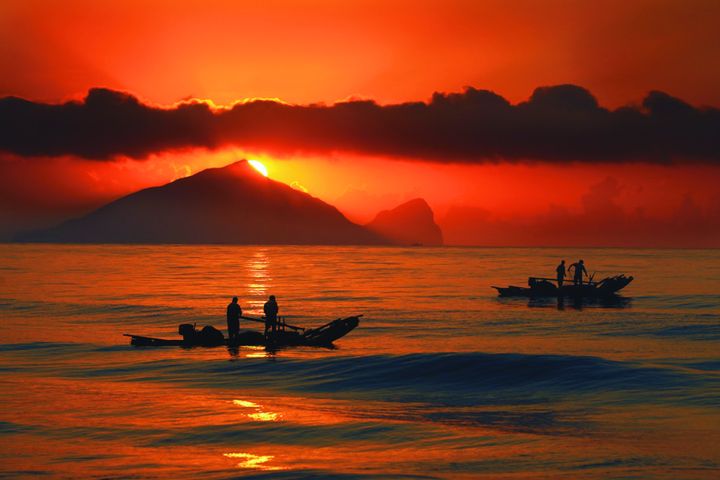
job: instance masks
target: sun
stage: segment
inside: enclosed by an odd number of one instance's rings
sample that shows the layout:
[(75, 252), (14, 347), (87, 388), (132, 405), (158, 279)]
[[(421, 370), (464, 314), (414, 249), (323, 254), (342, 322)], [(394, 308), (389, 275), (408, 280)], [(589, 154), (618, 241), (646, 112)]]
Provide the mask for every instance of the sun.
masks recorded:
[(264, 176), (268, 178), (268, 172), (267, 168), (259, 161), (257, 160), (248, 160), (248, 163), (260, 173)]

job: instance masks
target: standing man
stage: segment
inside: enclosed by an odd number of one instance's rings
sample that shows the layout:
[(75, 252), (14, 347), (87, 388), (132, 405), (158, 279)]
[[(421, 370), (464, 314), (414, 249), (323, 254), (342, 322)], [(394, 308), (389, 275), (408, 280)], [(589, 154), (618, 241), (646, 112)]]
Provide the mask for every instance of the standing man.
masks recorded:
[(237, 340), (239, 333), (239, 319), (242, 314), (241, 306), (238, 303), (238, 298), (233, 296), (231, 303), (227, 307), (227, 316), (228, 338), (230, 342)]
[(270, 329), (274, 335), (276, 331), (277, 321), (277, 317), (279, 308), (274, 295), (270, 295), (268, 301), (264, 304), (265, 322), (265, 337), (268, 338), (268, 332)]
[(584, 261), (582, 259), (577, 262), (578, 263), (574, 263), (568, 268), (568, 272), (569, 271), (574, 268), (574, 285), (582, 285), (583, 279), (583, 275), (588, 276), (587, 270), (586, 270), (584, 265)]
[(557, 284), (558, 288), (562, 288), (563, 284), (564, 278), (566, 275), (565, 260), (562, 260), (560, 264), (556, 267), (557, 279)]

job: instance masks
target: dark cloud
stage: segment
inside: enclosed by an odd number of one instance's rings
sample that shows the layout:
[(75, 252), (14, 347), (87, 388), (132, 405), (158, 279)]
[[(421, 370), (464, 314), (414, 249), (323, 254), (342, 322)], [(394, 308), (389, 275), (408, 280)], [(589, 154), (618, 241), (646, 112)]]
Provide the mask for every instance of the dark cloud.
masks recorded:
[(161, 109), (142, 104), (134, 96), (105, 89), (91, 89), (83, 102), (70, 102), (60, 105), (35, 103), (14, 97), (0, 98), (0, 149), (24, 156), (50, 156), (73, 155), (90, 159), (107, 159), (119, 155), (140, 158), (162, 150), (195, 146), (213, 147), (215, 117), (206, 104), (184, 104), (172, 109)]
[(462, 93), (434, 94), (428, 103), (416, 102), (381, 106), (371, 101), (352, 101), (333, 104), (297, 106), (262, 100), (238, 104), (227, 110), (213, 110), (203, 103), (184, 103), (168, 110), (145, 104), (129, 94), (103, 89), (92, 89), (84, 100), (55, 105), (32, 102), (13, 97), (0, 98), (0, 150), (24, 156), (53, 156), (70, 155), (100, 160), (124, 156), (139, 158), (165, 150), (197, 147), (216, 148), (232, 145), (273, 151), (325, 153), (339, 151), (453, 162), (474, 162), (508, 160), (542, 160), (556, 162), (612, 162), (635, 161), (670, 163), (681, 159), (720, 164), (720, 110), (713, 108), (697, 108), (661, 92), (651, 92), (640, 105), (610, 110), (601, 107), (590, 92), (574, 84), (537, 88), (528, 101), (513, 105), (493, 92), (468, 88)]

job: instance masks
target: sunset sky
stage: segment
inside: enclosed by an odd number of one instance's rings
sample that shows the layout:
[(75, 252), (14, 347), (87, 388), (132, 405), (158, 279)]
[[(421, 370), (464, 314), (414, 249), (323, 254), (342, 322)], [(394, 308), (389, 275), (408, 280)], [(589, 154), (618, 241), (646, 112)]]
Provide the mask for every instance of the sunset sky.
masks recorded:
[(0, 95), (0, 105), (0, 237), (6, 240), (19, 230), (40, 227), (86, 212), (121, 195), (244, 158), (261, 160), (272, 178), (292, 185), (339, 207), (352, 221), (368, 222), (377, 212), (418, 196), (428, 200), (448, 243), (480, 245), (576, 245), (720, 247), (720, 3), (716, 1), (380, 1), (376, 2), (296, 1), (66, 1), (4, 0), (0, 5)]

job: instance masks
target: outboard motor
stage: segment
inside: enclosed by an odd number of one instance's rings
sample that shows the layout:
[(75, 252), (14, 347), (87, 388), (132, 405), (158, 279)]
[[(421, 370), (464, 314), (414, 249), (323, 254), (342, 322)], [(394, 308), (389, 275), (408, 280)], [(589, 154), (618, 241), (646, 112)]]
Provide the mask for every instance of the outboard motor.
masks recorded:
[(178, 332), (183, 338), (186, 342), (190, 343), (196, 341), (197, 332), (194, 325), (190, 324), (180, 324), (178, 328)]
[(541, 279), (534, 277), (529, 277), (528, 284), (531, 290), (531, 293), (543, 295), (552, 295), (556, 294), (558, 289), (554, 284), (547, 280)]

